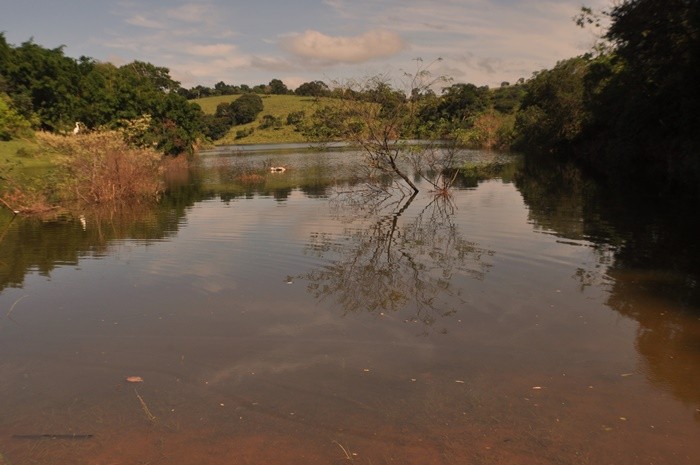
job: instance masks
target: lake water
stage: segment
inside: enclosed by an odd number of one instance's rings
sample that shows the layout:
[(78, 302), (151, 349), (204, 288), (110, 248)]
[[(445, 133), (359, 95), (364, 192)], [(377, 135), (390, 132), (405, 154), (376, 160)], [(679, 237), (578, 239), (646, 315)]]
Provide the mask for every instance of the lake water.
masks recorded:
[[(505, 155), (467, 151), (462, 158), (476, 168), (458, 180), (450, 201), (436, 200), (426, 187), (414, 198), (351, 198), (337, 194), (359, 186), (352, 172), (358, 156), (352, 151), (228, 153), (221, 150), (204, 156), (200, 169), (171, 183), (171, 191), (158, 208), (116, 212), (85, 212), (84, 218), (45, 222), (0, 215), (0, 464), (389, 464), (700, 464), (700, 248), (697, 204), (665, 203), (651, 194), (628, 198), (604, 192), (572, 168), (544, 169)], [(288, 167), (284, 173), (269, 173), (268, 164)]]

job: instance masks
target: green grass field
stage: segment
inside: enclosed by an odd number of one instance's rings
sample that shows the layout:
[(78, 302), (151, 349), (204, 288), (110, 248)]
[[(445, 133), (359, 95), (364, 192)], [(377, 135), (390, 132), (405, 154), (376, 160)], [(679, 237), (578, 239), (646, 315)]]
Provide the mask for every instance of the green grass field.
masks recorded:
[(36, 143), (22, 140), (12, 140), (10, 141), (0, 141), (0, 168), (18, 165), (24, 168), (44, 168), (52, 166), (52, 161), (51, 156), (44, 155), (40, 152)]
[[(233, 127), (226, 136), (214, 142), (217, 145), (267, 144), (284, 143), (302, 143), (306, 141), (300, 133), (296, 132), (294, 126), (286, 125), (287, 115), (292, 112), (303, 111), (308, 115), (314, 112), (317, 100), (312, 97), (305, 97), (293, 95), (267, 95), (262, 97), (264, 108), (255, 122)], [(209, 97), (193, 100), (193, 102), (199, 104), (205, 113), (214, 114), (218, 104), (235, 100), (239, 95)], [(284, 124), (280, 129), (269, 128), (259, 129), (260, 124), (264, 115), (271, 115), (282, 120)], [(236, 132), (253, 128), (253, 133), (243, 138), (236, 139)]]

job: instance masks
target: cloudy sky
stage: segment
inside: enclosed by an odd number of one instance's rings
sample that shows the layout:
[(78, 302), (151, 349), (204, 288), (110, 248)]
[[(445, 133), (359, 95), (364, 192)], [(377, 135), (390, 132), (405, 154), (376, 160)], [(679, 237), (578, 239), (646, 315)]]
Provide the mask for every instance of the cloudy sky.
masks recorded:
[(611, 0), (215, 0), (0, 0), (0, 28), (9, 43), (16, 45), (33, 38), (34, 42), (50, 49), (65, 44), (65, 54), (72, 57), (87, 56), (119, 65), (135, 60), (147, 61), (170, 69), (172, 77), (188, 88), (199, 84), (211, 86), (220, 81), (230, 84), (265, 84), (277, 77), (292, 89), (309, 80), (340, 81), (381, 74), (398, 75), (416, 70), (415, 58), (421, 58), (424, 64), (443, 58), (431, 70), (434, 74), (451, 76), (455, 81), (493, 86), (530, 77), (533, 71), (553, 66), (559, 60), (588, 52), (594, 40), (592, 32), (579, 29), (571, 19), (583, 4), (595, 7), (607, 7)]

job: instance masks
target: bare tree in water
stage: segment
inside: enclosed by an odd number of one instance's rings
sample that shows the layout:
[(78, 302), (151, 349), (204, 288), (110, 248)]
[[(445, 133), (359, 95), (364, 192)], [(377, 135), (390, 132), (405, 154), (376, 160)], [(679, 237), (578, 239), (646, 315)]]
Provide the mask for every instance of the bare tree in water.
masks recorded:
[(359, 175), (366, 179), (365, 187), (375, 191), (398, 190), (406, 196), (419, 192), (418, 179), (426, 180), (435, 192), (445, 194), (456, 177), (455, 161), (456, 147), (445, 147), (444, 141), (413, 140), (420, 125), (419, 114), (422, 102), (427, 96), (434, 95), (432, 87), (450, 81), (444, 76), (434, 77), (430, 71), (431, 64), (425, 67), (419, 58), (416, 72), (404, 73), (402, 82), (396, 88), (391, 85), (387, 76), (375, 76), (359, 81), (353, 80), (335, 84), (334, 94), (339, 98), (324, 103), (314, 114), (303, 133), (311, 140), (342, 140), (362, 149), (363, 163), (358, 167)]

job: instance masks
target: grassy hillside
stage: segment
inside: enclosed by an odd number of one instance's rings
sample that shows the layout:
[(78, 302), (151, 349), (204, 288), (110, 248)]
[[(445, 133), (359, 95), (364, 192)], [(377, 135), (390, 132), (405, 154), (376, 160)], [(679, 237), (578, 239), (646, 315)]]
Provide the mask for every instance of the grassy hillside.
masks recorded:
[[(247, 124), (234, 126), (222, 139), (215, 141), (215, 145), (278, 143), (289, 143), (306, 142), (300, 133), (296, 132), (294, 126), (286, 125), (287, 115), (292, 112), (305, 111), (307, 116), (314, 112), (317, 100), (312, 97), (304, 97), (292, 95), (267, 95), (262, 97), (264, 108), (255, 122)], [(217, 105), (223, 102), (231, 102), (240, 96), (234, 95), (232, 96), (225, 96), (209, 97), (193, 100), (193, 102), (198, 103), (204, 112), (210, 114), (215, 113)], [(282, 120), (284, 124), (281, 128), (275, 129), (271, 127), (263, 129), (259, 128), (262, 118), (266, 115), (271, 115)], [(252, 127), (253, 133), (243, 138), (236, 139), (236, 132), (249, 130)]]

